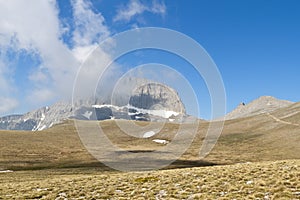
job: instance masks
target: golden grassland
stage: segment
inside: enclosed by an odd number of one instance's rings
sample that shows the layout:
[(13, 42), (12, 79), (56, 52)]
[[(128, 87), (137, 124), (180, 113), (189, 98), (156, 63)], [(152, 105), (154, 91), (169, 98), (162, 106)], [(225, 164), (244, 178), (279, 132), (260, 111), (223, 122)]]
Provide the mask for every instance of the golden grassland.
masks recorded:
[[(38, 132), (14, 131), (0, 131), (0, 170), (13, 170), (13, 173), (0, 173), (0, 199), (173, 199), (300, 199), (299, 183), (300, 177), (299, 171), (300, 157), (300, 127), (296, 125), (300, 116), (297, 108), (291, 107), (290, 111), (272, 113), (271, 117), (267, 114), (235, 120), (226, 121), (223, 132), (214, 148), (206, 158), (199, 160), (199, 152), (210, 123), (201, 121), (192, 144), (184, 154), (176, 161), (162, 170), (150, 172), (118, 172), (102, 164), (90, 155), (82, 144), (74, 126), (74, 121), (70, 120), (46, 130)], [(109, 139), (116, 145), (125, 150), (142, 153), (161, 149), (163, 145), (155, 143), (152, 139), (164, 139), (171, 142), (178, 130), (179, 124), (169, 123), (162, 125), (161, 131), (148, 139), (135, 138), (123, 132), (115, 121), (89, 122), (84, 123), (99, 123)], [(132, 126), (128, 121), (117, 121), (125, 126)], [(148, 122), (133, 122), (140, 126), (147, 126)], [(192, 131), (188, 124), (185, 128), (187, 132)]]
[[(274, 121), (269, 117), (265, 115), (255, 117), (228, 121), (225, 124), (224, 129), (215, 147), (210, 153), (202, 162), (218, 164), (230, 164), (246, 162), (270, 161), (292, 159), (300, 159), (300, 127), (293, 126)], [(66, 121), (66, 122), (40, 132), (12, 131), (0, 131), (0, 169), (23, 170), (29, 169), (58, 168), (98, 166), (98, 161), (89, 154), (81, 142), (74, 126), (74, 121)], [(123, 132), (118, 126), (115, 121), (104, 121), (100, 122), (101, 126), (108, 138), (116, 145), (125, 150), (142, 151), (160, 150), (163, 145), (153, 142), (152, 139), (163, 139), (171, 141), (177, 132), (179, 125), (170, 123), (165, 124), (159, 133), (150, 138), (144, 139), (132, 137)], [(188, 161), (197, 161), (199, 158), (199, 152), (209, 124), (206, 122), (201, 122), (193, 142), (189, 148), (182, 156), (179, 160)], [(147, 125), (147, 122), (134, 122), (141, 126)], [(120, 121), (126, 125), (128, 121)], [(85, 122), (88, 123), (99, 123), (99, 122)], [(186, 130), (189, 131), (188, 125)]]
[(0, 195), (1, 199), (300, 199), (300, 173), (299, 169), (300, 165), (300, 160), (288, 160), (283, 161), (252, 163), (247, 163), (230, 165), (207, 167), (165, 170), (148, 172), (126, 172), (100, 171), (96, 168), (82, 169), (73, 169), (21, 171), (12, 173), (0, 174)]

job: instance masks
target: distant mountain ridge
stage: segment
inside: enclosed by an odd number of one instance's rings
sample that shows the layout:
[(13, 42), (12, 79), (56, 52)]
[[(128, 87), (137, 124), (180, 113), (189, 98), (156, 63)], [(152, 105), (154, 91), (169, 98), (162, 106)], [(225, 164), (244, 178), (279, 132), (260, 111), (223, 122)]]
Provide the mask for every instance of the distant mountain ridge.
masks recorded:
[[(130, 98), (127, 93), (128, 104), (124, 105), (125, 99), (115, 98), (119, 101), (114, 102), (116, 105), (108, 104), (98, 99), (88, 99), (76, 101), (73, 105), (68, 102), (59, 102), (49, 107), (47, 106), (23, 115), (15, 115), (0, 117), (0, 129), (9, 130), (30, 130), (34, 131), (47, 129), (54, 125), (62, 122), (67, 119), (90, 120), (124, 119), (129, 120), (156, 121), (161, 121), (166, 120), (170, 122), (187, 122), (197, 120), (197, 118), (187, 115), (183, 104), (175, 90), (165, 85), (157, 83), (144, 83), (135, 89)], [(291, 116), (300, 112), (299, 108), (300, 104), (284, 100), (280, 100), (274, 97), (268, 96), (262, 96), (247, 104), (242, 103), (235, 109), (225, 116), (225, 120), (229, 120), (248, 117), (263, 114), (269, 114), (277, 111), (281, 113), (283, 118)]]
[(278, 109), (287, 107), (295, 103), (290, 101), (284, 100), (280, 100), (274, 97), (270, 96), (263, 96), (259, 98), (254, 100), (248, 104), (242, 103), (235, 109), (229, 113), (225, 116), (225, 119), (228, 120), (239, 118), (248, 117), (261, 114), (266, 113), (272, 112)]
[[(47, 106), (23, 115), (13, 115), (0, 118), (0, 129), (9, 130), (30, 130), (34, 131), (47, 129), (54, 125), (62, 122), (67, 119), (90, 120), (124, 119), (129, 120), (156, 121), (160, 121), (167, 120), (171, 122), (181, 122), (184, 120), (192, 120), (195, 118), (188, 117), (186, 114), (184, 105), (180, 99), (178, 93), (172, 88), (163, 84), (143, 81), (141, 84), (136, 87), (133, 93), (124, 98), (119, 98), (120, 94), (116, 94), (117, 101), (113, 104), (109, 104), (99, 99), (81, 99), (74, 102), (73, 105), (69, 102), (59, 102), (49, 107)], [(135, 79), (132, 85), (137, 82)], [(126, 103), (126, 99), (127, 97), (127, 106)]]

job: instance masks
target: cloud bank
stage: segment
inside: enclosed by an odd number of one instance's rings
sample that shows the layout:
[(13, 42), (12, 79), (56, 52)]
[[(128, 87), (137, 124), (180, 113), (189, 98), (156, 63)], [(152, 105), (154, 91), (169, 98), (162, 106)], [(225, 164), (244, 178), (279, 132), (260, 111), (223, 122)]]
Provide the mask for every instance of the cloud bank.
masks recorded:
[[(55, 0), (49, 0), (41, 1), (30, 0), (26, 1), (0, 1), (0, 89), (1, 93), (0, 104), (0, 116), (12, 112), (21, 105), (27, 105), (28, 109), (37, 108), (56, 100), (63, 98), (70, 98), (72, 93), (73, 85), (78, 69), (88, 56), (98, 45), (102, 41), (110, 36), (111, 32), (104, 17), (100, 12), (93, 8), (93, 4), (88, 0), (70, 0), (72, 11), (72, 26), (62, 21), (60, 17), (60, 8)], [(161, 2), (155, 1), (148, 5), (144, 4), (137, 0), (130, 0), (128, 4), (116, 11), (116, 16), (112, 18), (115, 21), (130, 21), (136, 16), (146, 12), (163, 15), (166, 11), (165, 5)], [(37, 66), (14, 66), (13, 61), (18, 59), (18, 54), (24, 52), (39, 65)], [(17, 78), (15, 72), (18, 70), (25, 74), (26, 81), (30, 88), (25, 88), (17, 84)], [(106, 52), (99, 50), (99, 57), (106, 63), (110, 63), (110, 57)], [(87, 72), (86, 77), (87, 80), (96, 80), (95, 73)], [(23, 91), (25, 96), (19, 97), (20, 91)], [(68, 34), (67, 43), (64, 37)], [(114, 66), (115, 71), (119, 66)], [(89, 87), (87, 83), (85, 87)]]
[(0, 44), (1, 54), (0, 75), (1, 91), (3, 95), (0, 101), (1, 104), (0, 113), (4, 113), (12, 109), (18, 105), (18, 100), (11, 92), (11, 85), (14, 85), (13, 74), (9, 72), (10, 60), (4, 59), (8, 51), (12, 51), (15, 55), (21, 51), (25, 51), (30, 55), (36, 54), (41, 60), (40, 65), (27, 77), (28, 81), (32, 82), (33, 86), (25, 98), (32, 104), (42, 104), (56, 97), (69, 96), (72, 91), (72, 87), (76, 73), (81, 63), (92, 49), (105, 37), (109, 36), (109, 29), (105, 25), (103, 16), (99, 13), (92, 11), (90, 2), (81, 0), (72, 0), (71, 2), (73, 9), (73, 16), (75, 23), (75, 29), (72, 34), (73, 47), (69, 47), (61, 39), (64, 29), (58, 16), (59, 10), (55, 1), (36, 1), (31, 0), (27, 1), (0, 1)]

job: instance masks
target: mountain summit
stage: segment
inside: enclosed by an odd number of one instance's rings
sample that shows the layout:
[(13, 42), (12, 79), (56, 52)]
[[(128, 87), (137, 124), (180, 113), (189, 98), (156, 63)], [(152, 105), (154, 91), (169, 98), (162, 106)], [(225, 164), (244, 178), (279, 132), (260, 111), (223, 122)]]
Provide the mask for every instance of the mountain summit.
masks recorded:
[(148, 83), (150, 84), (145, 84), (135, 89), (135, 90), (130, 98), (129, 103), (131, 105), (140, 108), (154, 110), (158, 110), (163, 109), (175, 111), (181, 113), (185, 113), (185, 109), (184, 106), (175, 90), (165, 85), (158, 83)]
[(226, 115), (225, 118), (227, 120), (239, 118), (252, 116), (264, 113), (268, 113), (276, 110), (282, 108), (289, 106), (293, 104), (293, 102), (285, 100), (281, 100), (274, 98), (276, 97), (268, 96), (263, 96), (253, 101), (248, 104), (242, 103), (235, 109), (231, 112)]

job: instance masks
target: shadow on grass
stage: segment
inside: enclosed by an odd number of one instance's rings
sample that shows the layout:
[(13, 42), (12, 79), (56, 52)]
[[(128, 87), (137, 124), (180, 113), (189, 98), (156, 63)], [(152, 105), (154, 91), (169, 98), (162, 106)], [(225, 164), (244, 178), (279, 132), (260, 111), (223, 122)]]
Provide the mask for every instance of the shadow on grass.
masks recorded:
[(218, 164), (214, 163), (201, 160), (177, 160), (168, 166), (162, 169), (170, 169), (185, 168), (202, 167), (216, 166)]
[[(76, 162), (54, 163), (38, 163), (40, 164), (34, 163), (36, 164), (30, 163), (24, 163), (17, 165), (11, 165), (8, 169), (15, 171), (39, 170), (72, 169), (88, 170), (117, 172), (117, 170), (111, 168), (100, 162), (95, 160), (96, 161), (86, 162)], [(214, 163), (198, 160), (200, 161), (194, 160), (177, 160), (172, 163), (166, 167), (158, 170), (178, 169), (183, 168), (204, 167), (214, 166), (218, 164)], [(142, 170), (141, 170), (137, 167), (137, 171), (144, 171), (149, 170), (146, 168)], [(119, 162), (116, 164), (120, 164), (120, 165), (124, 164), (123, 162)], [(157, 160), (153, 162), (159, 162), (162, 160)]]
[(116, 171), (105, 165), (97, 161), (93, 161), (89, 162), (70, 162), (52, 163), (34, 164), (24, 163), (17, 165), (13, 165), (9, 167), (5, 167), (7, 168), (14, 171), (18, 171), (37, 170), (52, 170), (59, 169), (95, 169), (101, 171)]

